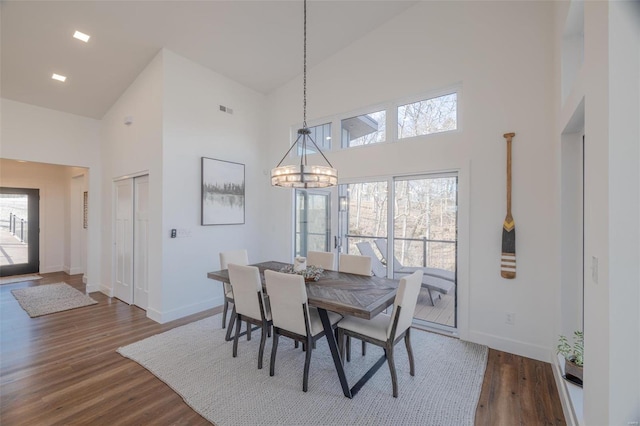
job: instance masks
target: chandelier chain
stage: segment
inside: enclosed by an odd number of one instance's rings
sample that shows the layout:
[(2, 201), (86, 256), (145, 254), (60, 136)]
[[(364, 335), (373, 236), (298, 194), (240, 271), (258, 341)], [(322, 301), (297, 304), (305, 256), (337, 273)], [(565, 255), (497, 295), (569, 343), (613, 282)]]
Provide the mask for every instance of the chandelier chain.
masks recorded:
[(304, 33), (303, 42), (303, 128), (307, 128), (306, 118), (307, 96), (306, 88), (307, 84), (307, 2), (308, 1), (304, 0), (304, 28), (303, 35)]

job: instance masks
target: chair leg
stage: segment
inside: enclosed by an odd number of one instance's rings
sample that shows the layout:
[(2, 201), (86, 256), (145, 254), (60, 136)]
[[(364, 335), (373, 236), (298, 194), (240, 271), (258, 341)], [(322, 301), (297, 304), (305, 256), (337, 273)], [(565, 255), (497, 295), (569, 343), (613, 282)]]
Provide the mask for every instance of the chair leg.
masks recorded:
[(251, 323), (248, 322), (246, 323), (247, 327), (247, 341), (250, 341), (251, 339), (251, 331), (252, 327)]
[(362, 341), (362, 356), (365, 356), (366, 354), (366, 342), (364, 341)]
[(230, 315), (229, 326), (227, 326), (231, 329), (227, 332), (229, 333), (234, 329), (236, 313), (235, 315), (235, 304)]
[(299, 343), (296, 339), (294, 342), (294, 348), (298, 349), (297, 348), (299, 347)]
[(307, 350), (305, 358), (304, 372), (303, 377), (303, 391), (307, 393), (308, 385), (308, 380), (309, 370), (311, 358), (313, 344), (309, 338), (307, 340), (306, 346)]
[(234, 338), (233, 349), (233, 357), (237, 357), (237, 353), (238, 343), (241, 325), (241, 320), (240, 316), (236, 313), (236, 329)]
[(347, 362), (350, 362), (351, 356), (351, 336), (348, 336), (347, 334), (346, 341), (346, 358)]
[(275, 370), (275, 365), (276, 355), (279, 337), (278, 331), (274, 329), (274, 333), (272, 345), (272, 350), (270, 364), (270, 376), (274, 376)]
[(432, 294), (431, 289), (427, 288), (428, 293), (430, 301), (432, 306), (435, 306), (435, 304)]
[(392, 381), (393, 393), (393, 397), (396, 398), (398, 397), (398, 391), (397, 376), (394, 362), (393, 353), (393, 345), (384, 349), (386, 354), (389, 367)]
[(223, 329), (226, 328), (226, 323), (227, 313), (229, 305), (227, 298), (225, 297), (223, 309), (222, 323), (222, 327)]
[(409, 360), (410, 368), (410, 375), (413, 376), (415, 375), (415, 369), (414, 360), (410, 339), (410, 328), (408, 328), (405, 333), (405, 337), (404, 338), (407, 351)]
[(258, 369), (262, 369), (263, 363), (263, 357), (267, 336), (267, 330), (269, 327), (267, 323), (263, 321), (263, 324), (261, 328), (261, 339), (259, 348), (258, 363)]
[(338, 328), (337, 327), (336, 332), (337, 334), (336, 339), (338, 343), (338, 347), (341, 361), (344, 365), (345, 348), (344, 339), (344, 333), (342, 329)]

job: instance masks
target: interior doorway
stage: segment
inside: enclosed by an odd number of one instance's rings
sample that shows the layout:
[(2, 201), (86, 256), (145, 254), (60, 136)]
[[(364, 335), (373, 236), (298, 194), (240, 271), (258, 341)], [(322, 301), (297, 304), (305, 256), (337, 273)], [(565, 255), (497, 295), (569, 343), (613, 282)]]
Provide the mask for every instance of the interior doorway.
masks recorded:
[(39, 189), (0, 187), (0, 276), (6, 276), (35, 273), (39, 272)]

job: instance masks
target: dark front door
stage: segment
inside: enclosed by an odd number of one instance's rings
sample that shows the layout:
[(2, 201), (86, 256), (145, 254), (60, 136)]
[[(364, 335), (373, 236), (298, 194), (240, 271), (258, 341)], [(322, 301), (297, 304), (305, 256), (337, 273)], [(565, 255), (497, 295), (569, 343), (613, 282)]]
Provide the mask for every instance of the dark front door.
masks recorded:
[(0, 187), (0, 276), (4, 276), (35, 273), (39, 272), (39, 189), (14, 188)]

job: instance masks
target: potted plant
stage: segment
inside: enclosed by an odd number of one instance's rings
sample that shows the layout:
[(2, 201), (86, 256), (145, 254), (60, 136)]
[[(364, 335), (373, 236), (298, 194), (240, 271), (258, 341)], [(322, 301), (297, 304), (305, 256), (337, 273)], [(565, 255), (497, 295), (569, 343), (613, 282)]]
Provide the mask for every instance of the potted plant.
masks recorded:
[(579, 386), (583, 386), (584, 338), (583, 331), (575, 331), (573, 337), (573, 345), (570, 345), (567, 338), (562, 334), (559, 338), (559, 342), (557, 348), (557, 353), (562, 355), (565, 360), (565, 378), (569, 381)]

